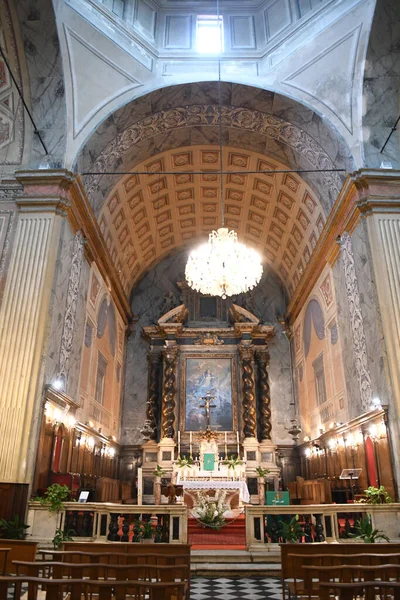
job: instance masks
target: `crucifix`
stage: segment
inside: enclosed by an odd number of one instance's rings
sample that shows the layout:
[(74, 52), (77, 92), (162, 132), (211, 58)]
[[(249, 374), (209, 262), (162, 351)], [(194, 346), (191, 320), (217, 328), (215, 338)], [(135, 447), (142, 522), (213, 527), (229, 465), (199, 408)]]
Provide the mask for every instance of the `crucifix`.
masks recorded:
[(210, 392), (207, 392), (205, 396), (200, 399), (204, 401), (204, 405), (200, 405), (199, 408), (205, 408), (206, 415), (206, 419), (207, 423), (206, 422), (207, 427), (211, 427), (210, 420), (210, 409), (216, 407), (216, 405), (212, 405), (210, 402), (216, 398), (213, 395), (212, 397)]

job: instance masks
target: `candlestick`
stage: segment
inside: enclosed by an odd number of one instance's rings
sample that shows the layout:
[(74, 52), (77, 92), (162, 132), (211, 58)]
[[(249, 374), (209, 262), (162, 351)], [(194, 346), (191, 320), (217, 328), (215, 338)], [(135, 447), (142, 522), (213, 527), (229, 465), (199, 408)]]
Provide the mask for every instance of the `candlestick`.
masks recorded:
[(227, 432), (225, 432), (225, 459), (227, 459)]

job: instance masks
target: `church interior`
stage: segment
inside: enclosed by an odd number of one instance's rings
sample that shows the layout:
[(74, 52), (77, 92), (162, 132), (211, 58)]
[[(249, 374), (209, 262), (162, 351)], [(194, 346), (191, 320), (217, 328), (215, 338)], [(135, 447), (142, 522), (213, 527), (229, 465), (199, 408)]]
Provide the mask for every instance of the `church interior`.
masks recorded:
[[(400, 541), (399, 479), (400, 475), (400, 136), (400, 3), (390, 0), (0, 0), (0, 518), (28, 523), (26, 539), (50, 546), (54, 527), (41, 503), (51, 485), (68, 486), (67, 504), (56, 513), (58, 532), (77, 541), (129, 544), (137, 541), (136, 523), (153, 523), (161, 544), (187, 544), (214, 557), (225, 548), (247, 553), (279, 552), (289, 518), (296, 517), (301, 542), (339, 541), (346, 538), (370, 500), (365, 490), (380, 490), (392, 500), (384, 528), (392, 543)], [(218, 515), (203, 517), (211, 505)]]

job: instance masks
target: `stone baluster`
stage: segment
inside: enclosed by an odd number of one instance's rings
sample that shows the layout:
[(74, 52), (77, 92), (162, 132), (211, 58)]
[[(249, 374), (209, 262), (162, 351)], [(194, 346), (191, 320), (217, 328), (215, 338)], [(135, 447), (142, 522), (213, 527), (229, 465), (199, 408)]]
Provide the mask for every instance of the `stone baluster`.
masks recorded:
[(174, 438), (174, 433), (176, 398), (176, 367), (178, 352), (177, 345), (164, 348), (163, 353), (164, 375), (162, 403), (162, 437), (167, 438)]
[(256, 417), (255, 394), (254, 367), (254, 350), (253, 346), (242, 345), (238, 347), (241, 360), (242, 372), (242, 387), (243, 399), (242, 403), (243, 417), (243, 431), (245, 438), (256, 438)]
[(149, 438), (151, 440), (157, 441), (157, 431), (159, 416), (159, 405), (160, 383), (161, 357), (160, 351), (153, 350), (148, 353), (148, 362), (149, 366), (148, 373), (148, 401), (147, 405), (146, 418), (152, 430), (152, 432)]
[(268, 371), (270, 356), (268, 349), (261, 349), (256, 352), (256, 355), (259, 369), (258, 374), (259, 410), (260, 440), (271, 440), (271, 432), (272, 428), (271, 419), (271, 399), (269, 377)]

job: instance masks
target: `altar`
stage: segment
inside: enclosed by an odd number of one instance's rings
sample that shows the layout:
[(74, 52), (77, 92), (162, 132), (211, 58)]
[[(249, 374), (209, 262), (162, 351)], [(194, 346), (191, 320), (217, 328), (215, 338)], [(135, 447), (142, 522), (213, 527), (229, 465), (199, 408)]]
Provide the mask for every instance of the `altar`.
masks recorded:
[[(142, 328), (144, 337), (149, 343), (149, 392), (146, 424), (141, 432), (150, 438), (143, 444), (143, 465), (141, 471), (144, 502), (153, 502), (150, 479), (158, 467), (164, 472), (163, 485), (167, 479), (183, 488), (185, 504), (194, 507), (202, 496), (223, 496), (228, 509), (235, 508), (241, 509), (245, 503), (259, 504), (263, 497), (259, 490), (260, 469), (264, 474), (262, 482), (269, 480), (278, 489), (280, 470), (277, 464), (277, 451), (271, 435), (270, 389), (268, 375), (269, 359), (268, 342), (274, 335), (274, 327), (260, 323), (259, 319), (246, 309), (235, 304), (207, 298), (207, 303), (202, 303), (198, 294), (178, 283), (182, 288), (183, 304), (171, 309), (159, 319), (157, 325)], [(206, 308), (215, 301), (212, 317), (202, 313), (202, 305)], [(211, 321), (207, 323), (207, 318), (215, 320), (215, 326)]]

